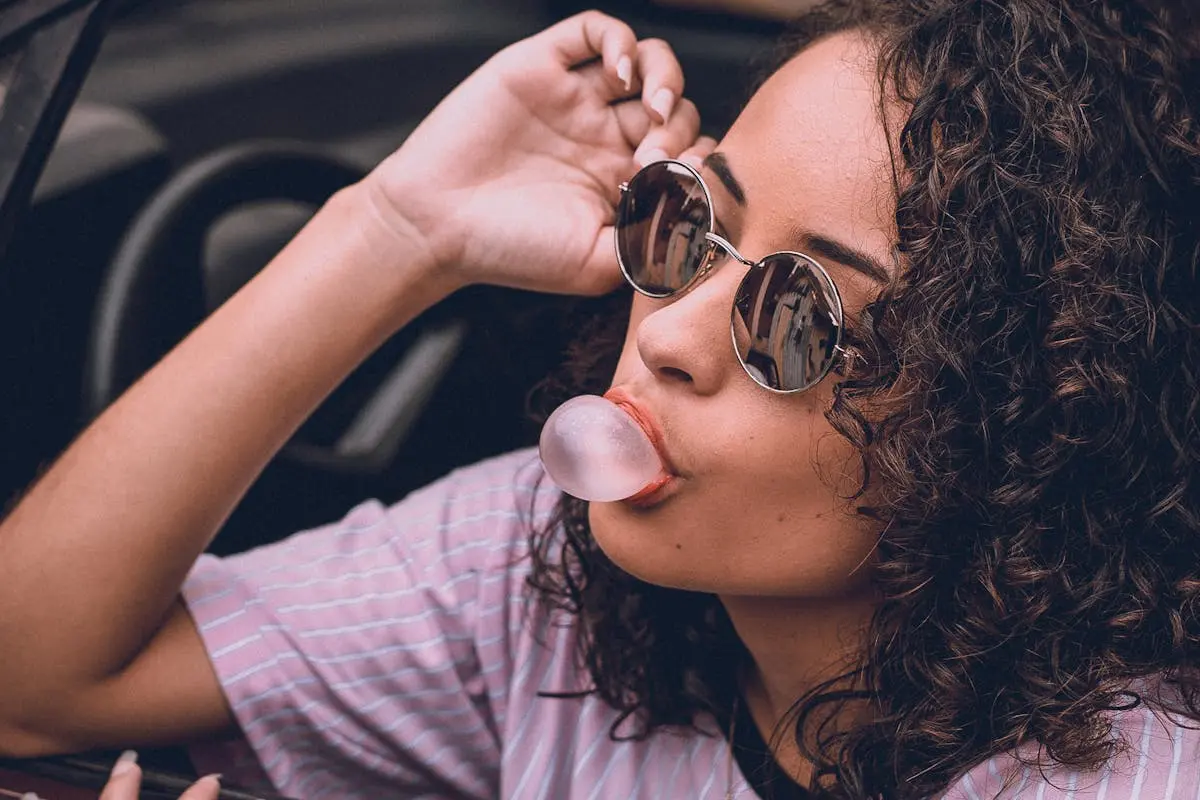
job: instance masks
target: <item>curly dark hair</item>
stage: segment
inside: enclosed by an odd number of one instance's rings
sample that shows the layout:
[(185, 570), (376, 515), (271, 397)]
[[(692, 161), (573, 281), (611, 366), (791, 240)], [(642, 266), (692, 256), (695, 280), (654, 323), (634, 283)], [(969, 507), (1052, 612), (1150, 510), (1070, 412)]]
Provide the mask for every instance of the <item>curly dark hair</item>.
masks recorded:
[[(783, 58), (830, 31), (863, 29), (878, 46), (880, 86), (909, 109), (894, 155), (899, 243), (904, 269), (849, 327), (860, 356), (837, 384), (827, 420), (857, 449), (864, 476), (857, 509), (882, 532), (871, 575), (880, 597), (859, 662), (852, 672), (797, 699), (793, 717), (798, 742), (817, 767), (816, 793), (831, 797), (927, 798), (988, 757), (1033, 743), (1040, 759), (1094, 769), (1123, 748), (1105, 712), (1143, 703), (1200, 719), (1200, 489), (1195, 478), (1200, 449), (1200, 127), (1196, 115), (1200, 73), (1187, 5), (1109, 0), (834, 0), (800, 19), (782, 49)], [(717, 596), (649, 586), (612, 564), (590, 535), (586, 504), (564, 496), (554, 525), (534, 534), (533, 595), (581, 624), (580, 649), (597, 694), (621, 713), (612, 736), (645, 736), (663, 726), (694, 726), (704, 713), (727, 717), (744, 651)], [(569, 375), (574, 391), (606, 387), (624, 329), (626, 297), (609, 298), (573, 355)], [(871, 704), (871, 720), (847, 732), (818, 724), (851, 695)], [(1163, 683), (1177, 700), (1140, 688)]]

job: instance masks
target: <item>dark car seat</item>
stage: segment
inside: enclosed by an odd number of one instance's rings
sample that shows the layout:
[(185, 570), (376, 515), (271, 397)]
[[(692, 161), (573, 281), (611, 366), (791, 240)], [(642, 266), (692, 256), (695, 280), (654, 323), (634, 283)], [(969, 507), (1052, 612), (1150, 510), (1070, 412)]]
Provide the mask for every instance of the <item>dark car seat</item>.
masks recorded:
[(0, 460), (0, 502), (32, 480), (39, 465), (52, 459), (80, 428), (79, 382), (94, 298), (106, 266), (123, 230), (147, 197), (169, 175), (170, 161), (165, 141), (143, 117), (124, 109), (82, 102), (70, 111), (34, 193), (32, 205), (23, 215), (0, 265), (0, 371), (0, 438), (4, 443), (5, 454)]

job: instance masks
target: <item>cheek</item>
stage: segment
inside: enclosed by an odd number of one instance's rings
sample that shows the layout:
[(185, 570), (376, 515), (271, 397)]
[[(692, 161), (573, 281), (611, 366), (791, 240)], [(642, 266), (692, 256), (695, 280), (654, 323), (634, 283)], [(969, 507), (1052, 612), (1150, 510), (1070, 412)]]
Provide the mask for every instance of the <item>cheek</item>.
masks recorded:
[(637, 332), (642, 320), (654, 309), (648, 298), (635, 294), (632, 302), (627, 329), (613, 380), (613, 385), (618, 385), (635, 373), (642, 361), (637, 349)]
[(790, 408), (791, 425), (727, 426), (719, 437), (707, 426), (705, 460), (681, 492), (660, 507), (640, 512), (619, 504), (594, 504), (589, 511), (593, 534), (605, 553), (622, 568), (649, 583), (687, 590), (730, 595), (829, 597), (856, 590), (868, 574), (862, 567), (875, 539), (845, 498), (857, 485), (846, 467), (856, 462), (851, 447), (833, 432), (819, 412), (808, 414)]

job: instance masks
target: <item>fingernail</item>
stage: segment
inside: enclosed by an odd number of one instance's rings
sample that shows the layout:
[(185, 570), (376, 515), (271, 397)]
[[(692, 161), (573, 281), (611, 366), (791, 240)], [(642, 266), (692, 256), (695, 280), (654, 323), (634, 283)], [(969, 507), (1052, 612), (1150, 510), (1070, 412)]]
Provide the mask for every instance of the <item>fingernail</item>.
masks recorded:
[(650, 106), (654, 111), (658, 113), (664, 122), (669, 119), (675, 100), (675, 96), (672, 90), (665, 88), (660, 88), (651, 99)]
[(618, 61), (616, 69), (618, 79), (624, 83), (624, 87), (627, 92), (632, 89), (632, 59), (627, 55), (622, 55)]
[(119, 777), (130, 772), (137, 763), (138, 755), (136, 751), (130, 750), (126, 750), (117, 759), (112, 770), (112, 777)]
[(198, 783), (203, 783), (219, 790), (220, 786), (220, 782), (223, 776), (221, 773), (215, 773), (204, 776), (199, 779)]
[(668, 158), (667, 153), (659, 148), (651, 148), (644, 151), (639, 151), (635, 153), (634, 157), (639, 166), (644, 167), (653, 162), (663, 160)]
[(688, 154), (679, 156), (679, 160), (699, 170), (703, 168), (703, 159), (695, 154)]

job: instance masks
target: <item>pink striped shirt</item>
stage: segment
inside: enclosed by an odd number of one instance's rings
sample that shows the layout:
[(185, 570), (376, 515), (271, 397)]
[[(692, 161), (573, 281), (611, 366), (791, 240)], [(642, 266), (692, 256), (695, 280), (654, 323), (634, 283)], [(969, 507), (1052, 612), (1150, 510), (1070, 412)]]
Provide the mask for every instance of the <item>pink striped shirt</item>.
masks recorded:
[[(567, 691), (587, 686), (587, 675), (573, 660), (575, 628), (553, 625), (538, 611), (526, 616), (527, 535), (531, 524), (543, 524), (558, 494), (543, 477), (535, 453), (522, 451), (460, 470), (389, 508), (373, 501), (353, 509), (342, 521), (233, 558), (201, 558), (183, 591), (242, 732), (237, 741), (197, 747), (193, 754), (203, 769), (212, 766), (236, 781), (253, 784), (266, 778), (279, 792), (302, 800), (411, 798), (696, 799), (754, 796), (721, 738), (664, 731), (643, 742), (614, 742), (607, 735), (615, 712), (593, 697), (562, 699), (538, 698), (538, 691)], [(945, 796), (954, 800), (986, 800), (1006, 784), (1003, 797), (1036, 800), (1200, 800), (1200, 733), (1136, 710), (1119, 714), (1117, 722), (1131, 745), (1130, 754), (1097, 774), (1025, 769), (1000, 756), (970, 770)]]

